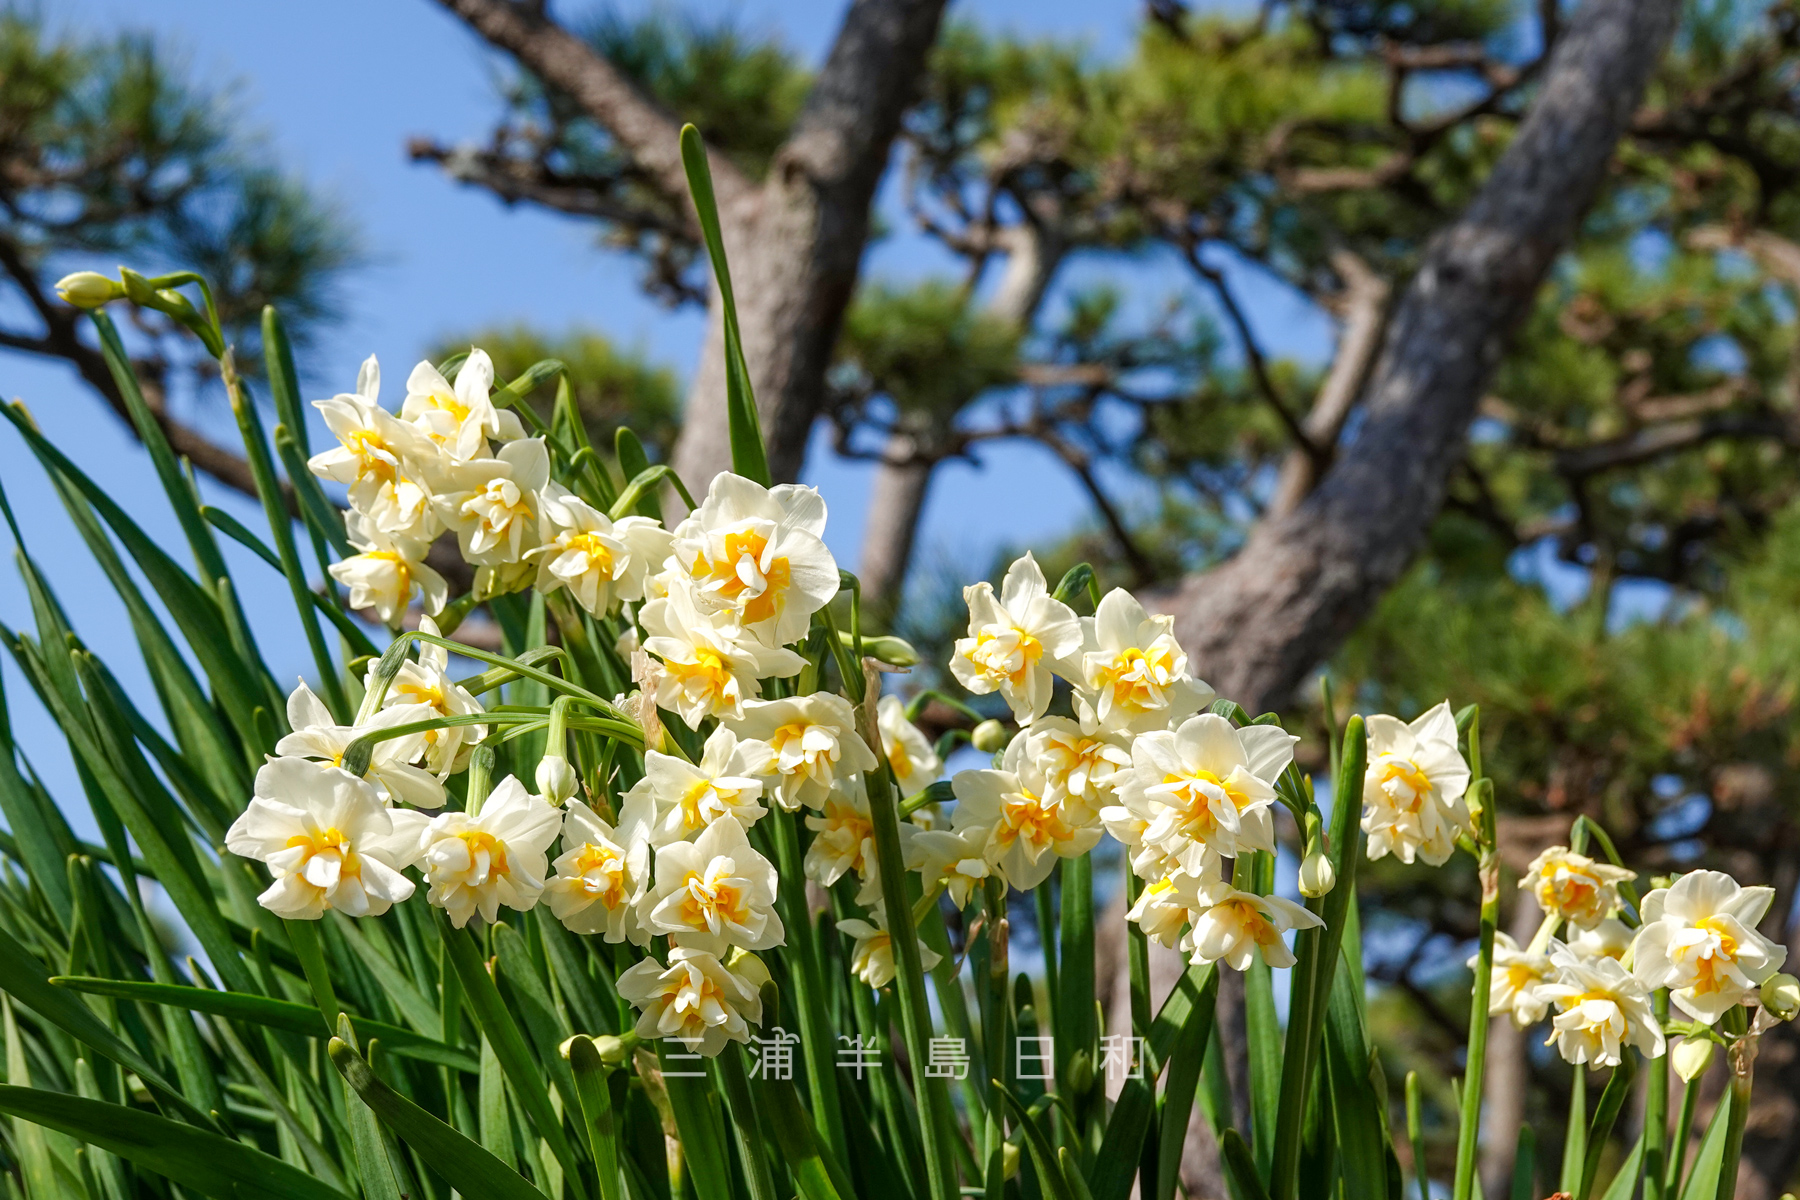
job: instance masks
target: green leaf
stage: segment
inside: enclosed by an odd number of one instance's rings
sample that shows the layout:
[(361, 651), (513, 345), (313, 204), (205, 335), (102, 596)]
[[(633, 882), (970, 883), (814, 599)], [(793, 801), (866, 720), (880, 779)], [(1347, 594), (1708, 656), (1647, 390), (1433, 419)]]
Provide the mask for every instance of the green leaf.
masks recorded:
[(523, 1034), (482, 961), (471, 931), (454, 929), (439, 910), (437, 915), (444, 946), (481, 1031), (490, 1041), (518, 1101), (563, 1168), (571, 1193), (585, 1200), (586, 1191), (580, 1184), (579, 1163), (549, 1098), (549, 1085), (538, 1067)]
[(214, 1121), (185, 1100), (139, 1052), (105, 1025), (73, 994), (53, 986), (41, 964), (5, 930), (0, 928), (0, 989), (80, 1042), (84, 1043), (137, 1075), (163, 1100), (197, 1123), (212, 1126)]
[(735, 300), (723, 242), (710, 168), (699, 132), (692, 124), (684, 126), (680, 135), (681, 154), (721, 298), (727, 379), (727, 409), (734, 472), (767, 487), (772, 481), (749, 374), (745, 364)]
[(1730, 1111), (1736, 1102), (1735, 1093), (1728, 1087), (1716, 1107), (1678, 1200), (1712, 1200), (1717, 1196), (1723, 1168), (1730, 1121)]
[(1614, 1070), (1596, 1108), (1588, 1134), (1588, 1148), (1584, 1157), (1579, 1187), (1574, 1200), (1587, 1200), (1596, 1181), (1599, 1168), (1612, 1128), (1630, 1093), (1637, 1070), (1637, 1059), (1632, 1053), (1624, 1053)]
[[(1537, 1200), (1536, 1179), (1536, 1135), (1531, 1125), (1527, 1123), (1521, 1125), (1517, 1141), (1510, 1195), (1510, 1200)], [(1425, 1185), (1421, 1178), (1421, 1200), (1430, 1200), (1423, 1190)]]
[(1580, 1173), (1586, 1157), (1587, 1111), (1587, 1067), (1577, 1064), (1574, 1068), (1569, 1110), (1570, 1114), (1565, 1136), (1564, 1153), (1560, 1174), (1558, 1190), (1573, 1194), (1574, 1189), (1579, 1186)]
[(658, 464), (646, 468), (636, 475), (611, 505), (609, 515), (611, 519), (616, 520), (640, 510), (642, 498), (660, 483), (666, 481), (672, 486), (691, 510), (698, 507), (691, 494), (673, 470), (665, 464)]
[(1016, 1125), (1022, 1132), (1041, 1182), (1045, 1187), (1051, 1200), (1074, 1200), (1074, 1194), (1068, 1182), (1063, 1176), (1059, 1163), (1049, 1141), (1025, 1108), (1001, 1080), (993, 1079), (990, 1085), (990, 1094), (999, 1094)]
[[(316, 1038), (329, 1035), (321, 1026), (319, 1009), (311, 1006), (260, 996), (179, 985), (88, 977), (57, 976), (47, 982), (70, 991), (144, 1002), (233, 1019)], [(478, 1072), (478, 1062), (465, 1051), (398, 1026), (361, 1017), (349, 1017), (360, 1040), (380, 1039), (391, 1054), (450, 1067), (471, 1074)]]
[(1369, 1058), (1352, 990), (1351, 974), (1347, 970), (1336, 973), (1327, 1009), (1324, 1064), (1345, 1195), (1375, 1197), (1387, 1194), (1386, 1140), (1382, 1133), (1379, 1104), (1368, 1074)]
[(0, 1088), (0, 1111), (60, 1132), (122, 1157), (183, 1187), (218, 1200), (348, 1200), (345, 1194), (302, 1170), (237, 1141), (139, 1110), (65, 1094), (5, 1085)]
[[(1221, 1151), (1228, 1180), (1238, 1200), (1268, 1200), (1268, 1194), (1261, 1181), (1250, 1149), (1236, 1129), (1226, 1128), (1221, 1141)], [(1363, 1193), (1347, 1192), (1346, 1195), (1375, 1197), (1384, 1194), (1380, 1192)]]
[(680, 1049), (671, 1050), (671, 1043), (662, 1039), (656, 1047), (664, 1086), (679, 1135), (682, 1150), (698, 1200), (733, 1200), (731, 1190), (731, 1170), (724, 1143), (724, 1131), (711, 1102), (714, 1093), (711, 1082), (700, 1067), (703, 1060)]
[(428, 1167), (464, 1196), (486, 1200), (548, 1200), (543, 1194), (476, 1143), (383, 1083), (351, 1045), (338, 1037), (329, 1042), (330, 1057), (344, 1078), (387, 1128), (405, 1141)]
[(1185, 1052), (1203, 1059), (1212, 1026), (1218, 986), (1217, 968), (1209, 965), (1189, 967), (1156, 1015), (1147, 1040), (1149, 1057), (1141, 1079), (1127, 1079), (1111, 1113), (1087, 1183), (1094, 1200), (1125, 1200), (1137, 1170), (1139, 1153), (1155, 1110), (1155, 1079), (1179, 1043)]
[(568, 1042), (567, 1054), (579, 1097), (579, 1106), (596, 1170), (601, 1200), (621, 1200), (623, 1184), (620, 1174), (617, 1123), (611, 1099), (607, 1068), (593, 1040), (579, 1034)]
[[(625, 426), (620, 426), (615, 433), (615, 457), (622, 472), (628, 480), (639, 477), (652, 466), (642, 445), (634, 432)], [(635, 506), (635, 513), (660, 521), (662, 516), (661, 505), (654, 491), (647, 491), (641, 494)]]
[(1640, 1136), (1606, 1190), (1602, 1195), (1601, 1200), (1630, 1200), (1635, 1191), (1642, 1170), (1645, 1147), (1644, 1139)]

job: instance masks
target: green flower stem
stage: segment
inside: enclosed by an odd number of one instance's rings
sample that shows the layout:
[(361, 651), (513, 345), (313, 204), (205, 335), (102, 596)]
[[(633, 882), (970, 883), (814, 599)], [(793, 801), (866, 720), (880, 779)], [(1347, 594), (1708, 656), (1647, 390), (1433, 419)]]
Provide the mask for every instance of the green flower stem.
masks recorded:
[(1691, 1139), (1700, 1089), (1696, 1082), (1683, 1084), (1683, 1097), (1671, 1146), (1671, 1152), (1662, 1184), (1662, 1196), (1666, 1199), (1678, 1194), (1685, 1163), (1688, 1145)]
[(1747, 1010), (1740, 1004), (1727, 1011), (1721, 1022), (1724, 1031), (1732, 1040), (1726, 1055), (1731, 1074), (1731, 1101), (1716, 1194), (1717, 1200), (1734, 1200), (1745, 1127), (1751, 1101), (1756, 1038), (1748, 1033)]
[[(1666, 1200), (1665, 1169), (1668, 1152), (1668, 1122), (1669, 1063), (1667, 1053), (1644, 1064), (1648, 1074), (1645, 1097), (1642, 1169), (1644, 1184), (1644, 1200)], [(1655, 990), (1652, 997), (1654, 1012), (1658, 1023), (1665, 1023), (1669, 1016), (1669, 994), (1667, 988)]]
[(827, 1151), (839, 1163), (849, 1163), (848, 1142), (837, 1086), (835, 1043), (826, 1004), (826, 994), (815, 931), (807, 898), (795, 815), (777, 807), (768, 817), (778, 870), (778, 904), (793, 961), (790, 978), (799, 1020), (807, 1076), (808, 1094), (818, 1131)]
[(1487, 1036), (1491, 1020), (1489, 1014), (1491, 995), (1493, 952), (1499, 905), (1499, 866), (1495, 834), (1495, 802), (1491, 786), (1480, 776), (1479, 714), (1474, 715), (1468, 726), (1469, 760), (1477, 788), (1483, 788), (1478, 834), (1478, 875), (1481, 884), (1480, 933), (1470, 1009), (1466, 1075), (1463, 1081), (1453, 1200), (1470, 1200), (1474, 1193)]
[[(925, 992), (925, 976), (909, 899), (908, 878), (903, 861), (895, 791), (888, 768), (884, 762), (868, 778), (871, 818), (884, 906), (897, 970), (895, 985), (909, 1059), (922, 1074), (922, 1065), (928, 1063), (932, 1023)], [(947, 1090), (921, 1086), (916, 1093), (922, 1131), (930, 1196), (938, 1200), (958, 1200), (958, 1182), (949, 1139), (954, 1136), (953, 1117), (945, 1105)], [(881, 745), (869, 706), (858, 706), (860, 732), (871, 745)]]
[(1292, 970), (1288, 1030), (1284, 1048), (1271, 1161), (1270, 1196), (1275, 1200), (1292, 1200), (1298, 1190), (1307, 1108), (1314, 1091), (1312, 1080), (1322, 1054), (1329, 999), (1345, 936), (1351, 924), (1358, 865), (1362, 854), (1361, 797), (1367, 761), (1367, 739), (1362, 718), (1353, 717), (1346, 723), (1334, 778), (1333, 805), (1328, 842), (1337, 881), (1332, 891), (1322, 897), (1308, 899), (1305, 905), (1325, 922), (1322, 927), (1300, 931), (1295, 942), (1296, 963)]
[(744, 1065), (742, 1047), (730, 1043), (715, 1060), (719, 1080), (722, 1084), (734, 1139), (747, 1181), (751, 1200), (776, 1200), (777, 1194), (767, 1151)]
[[(985, 976), (977, 981), (981, 1003), (986, 1077), (992, 1092), (1004, 1091), (1011, 1077), (1007, 1052), (1011, 1011), (1007, 993), (1009, 981), (1006, 884), (991, 876), (984, 882), (985, 918), (983, 934), (987, 951)], [(1002, 1114), (1005, 1108), (1002, 1095), (992, 1094), (989, 1098), (984, 1139), (984, 1187), (987, 1200), (1005, 1200), (1004, 1163), (1005, 1124)]]

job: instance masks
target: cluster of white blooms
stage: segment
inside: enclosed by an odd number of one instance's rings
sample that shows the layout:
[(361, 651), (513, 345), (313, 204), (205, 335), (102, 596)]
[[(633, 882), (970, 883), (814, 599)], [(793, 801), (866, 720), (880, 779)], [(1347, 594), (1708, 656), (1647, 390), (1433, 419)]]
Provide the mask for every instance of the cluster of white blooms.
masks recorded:
[[(646, 955), (618, 978), (618, 993), (640, 1009), (640, 1036), (685, 1038), (708, 1055), (761, 1021), (759, 990), (769, 976), (755, 953), (784, 944), (775, 866), (752, 844), (749, 831), (774, 807), (803, 812), (813, 836), (803, 870), (824, 888), (852, 875), (870, 919), (845, 918), (857, 974), (879, 988), (895, 974), (873, 845), (866, 777), (884, 760), (909, 796), (938, 779), (943, 763), (895, 697), (881, 697), (874, 734), (865, 740), (850, 702), (832, 693), (762, 698), (765, 681), (796, 677), (806, 663), (794, 648), (841, 585), (837, 564), (822, 540), (826, 506), (813, 488), (760, 485), (731, 473), (716, 478), (702, 504), (671, 531), (643, 516), (611, 518), (551, 479), (548, 446), (492, 401), (493, 364), (476, 349), (451, 385), (428, 363), (414, 369), (399, 416), (378, 407), (379, 370), (371, 357), (354, 393), (318, 403), (341, 446), (313, 458), (313, 472), (347, 486), (355, 555), (332, 567), (356, 605), (392, 624), (415, 602), (434, 615), (446, 603), (445, 582), (423, 562), (428, 545), (448, 530), (476, 572), (476, 599), (523, 587), (566, 591), (593, 617), (621, 617), (642, 693), (619, 700), (647, 725), (642, 777), (620, 797), (617, 816), (576, 797), (580, 782), (557, 746), (538, 765), (539, 796), (510, 776), (465, 811), (445, 811), (447, 777), (465, 769), (488, 728), (476, 725), (382, 732), (483, 711), (479, 699), (446, 677), (447, 651), (427, 643), (384, 684), (370, 671), (369, 700), (356, 724), (341, 727), (303, 683), (289, 703), (290, 733), (258, 776), (256, 795), (227, 838), (231, 851), (264, 862), (276, 880), (261, 902), (284, 917), (317, 919), (328, 909), (375, 916), (414, 893), (414, 869), (455, 926), (544, 903), (572, 931), (642, 948), (664, 938), (662, 959)], [(661, 736), (657, 707), (708, 733), (696, 763)], [(353, 740), (378, 736), (361, 779), (341, 767)]]
[(545, 592), (565, 587), (586, 610), (599, 615), (617, 600), (641, 600), (647, 578), (669, 555), (670, 536), (658, 523), (638, 516), (612, 520), (552, 480), (549, 450), (543, 438), (528, 438), (517, 414), (493, 402), (494, 367), (485, 351), (470, 352), (452, 386), (432, 364), (421, 362), (412, 371), (398, 416), (378, 404), (380, 372), (374, 356), (363, 363), (356, 391), (315, 403), (340, 445), (314, 456), (308, 466), (318, 476), (347, 486), (346, 533), (359, 553), (331, 566), (331, 575), (350, 589), (351, 606), (374, 611), (392, 625), (415, 600), (434, 616), (448, 601), (448, 584), (426, 561), (427, 550), (440, 533), (453, 532), (463, 556), (476, 570), (477, 598), (534, 585)]
[[(1202, 710), (1215, 698), (1211, 688), (1193, 677), (1168, 616), (1151, 616), (1123, 589), (1105, 594), (1092, 617), (1080, 617), (1052, 595), (1039, 565), (1029, 554), (1011, 565), (998, 596), (986, 582), (964, 590), (970, 613), (968, 636), (957, 642), (950, 670), (972, 694), (1000, 693), (1020, 728), (992, 768), (959, 772), (951, 781), (957, 802), (948, 830), (926, 829), (909, 835), (907, 865), (922, 872), (927, 888), (942, 886), (960, 906), (978, 882), (991, 878), (1024, 890), (1043, 882), (1059, 859), (1083, 856), (1107, 831), (1129, 848), (1133, 871), (1148, 883), (1129, 915), (1151, 937), (1187, 952), (1197, 964), (1221, 961), (1243, 970), (1258, 950), (1273, 965), (1292, 964), (1284, 934), (1321, 923), (1316, 915), (1290, 900), (1235, 890), (1222, 871), (1225, 861), (1255, 850), (1274, 852), (1275, 782), (1291, 762), (1294, 738), (1273, 725), (1236, 728), (1224, 717)], [(1046, 716), (1057, 677), (1069, 686), (1074, 718)]]
[[(1558, 846), (1547, 849), (1534, 860), (1520, 886), (1531, 891), (1549, 918), (1534, 945), (1522, 948), (1506, 934), (1496, 934), (1490, 1001), (1491, 1015), (1507, 1015), (1521, 1029), (1537, 1023), (1554, 1009), (1552, 1039), (1569, 1062), (1616, 1065), (1622, 1045), (1631, 1044), (1651, 1058), (1664, 1053), (1664, 1030), (1652, 1012), (1651, 993), (1668, 987), (1673, 1005), (1708, 1030), (1738, 1004), (1770, 1008), (1768, 988), (1781, 986), (1786, 949), (1755, 931), (1774, 898), (1773, 888), (1741, 886), (1726, 873), (1696, 870), (1646, 894), (1637, 908), (1635, 930), (1619, 918), (1625, 908), (1618, 889), (1636, 874)], [(1792, 1017), (1792, 1006), (1781, 1000), (1773, 1019)], [(1552, 936), (1559, 924), (1569, 927), (1565, 941)], [(1709, 1056), (1688, 1056), (1698, 1071)]]

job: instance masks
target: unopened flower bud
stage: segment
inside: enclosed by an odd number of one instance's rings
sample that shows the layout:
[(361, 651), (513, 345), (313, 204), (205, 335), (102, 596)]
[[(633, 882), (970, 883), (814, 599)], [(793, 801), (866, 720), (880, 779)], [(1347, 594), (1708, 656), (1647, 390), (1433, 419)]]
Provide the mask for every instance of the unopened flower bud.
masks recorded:
[(1077, 1096), (1084, 1095), (1093, 1085), (1095, 1078), (1094, 1063), (1091, 1055), (1084, 1049), (1075, 1052), (1070, 1059), (1068, 1069), (1069, 1088)]
[(1672, 1065), (1678, 1076), (1685, 1082), (1691, 1082), (1703, 1074), (1711, 1062), (1716, 1048), (1713, 1040), (1707, 1036), (1683, 1037), (1670, 1053)]
[(1336, 883), (1335, 867), (1320, 847), (1315, 847), (1306, 854), (1299, 870), (1299, 889), (1302, 895), (1308, 898), (1322, 897), (1332, 891)]
[(1004, 726), (998, 720), (988, 719), (977, 724), (971, 732), (970, 739), (973, 746), (984, 753), (997, 753), (1004, 749), (1009, 739)]
[(1009, 1181), (1015, 1178), (1018, 1173), (1021, 1159), (1021, 1151), (1018, 1145), (1009, 1141), (1002, 1144), (1002, 1166), (1003, 1178)]
[(568, 760), (559, 754), (546, 754), (537, 765), (535, 779), (537, 790), (549, 804), (560, 807), (577, 791), (578, 777)]
[(1780, 973), (1772, 976), (1762, 984), (1760, 991), (1761, 1005), (1772, 1015), (1782, 1021), (1792, 1020), (1796, 1015), (1800, 1015), (1800, 980), (1790, 974)]
[(67, 275), (57, 282), (55, 289), (62, 300), (75, 307), (85, 309), (95, 309), (125, 296), (125, 290), (118, 281), (93, 271), (81, 271)]
[(626, 1056), (626, 1047), (623, 1040), (616, 1035), (600, 1035), (594, 1039), (596, 1047), (603, 1062), (610, 1066), (616, 1066), (622, 1063)]

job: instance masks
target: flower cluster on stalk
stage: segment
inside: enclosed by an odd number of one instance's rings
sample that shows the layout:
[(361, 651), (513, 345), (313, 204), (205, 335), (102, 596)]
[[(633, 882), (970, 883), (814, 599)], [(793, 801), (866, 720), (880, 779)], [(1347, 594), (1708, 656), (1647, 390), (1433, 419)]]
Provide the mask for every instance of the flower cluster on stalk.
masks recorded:
[[(539, 721), (552, 735), (528, 786), (471, 769), (477, 752), (533, 716), (482, 704), (501, 679), (452, 680), (446, 647), (421, 639), (416, 658), (369, 666), (356, 719), (343, 725), (303, 682), (288, 700), (288, 725), (226, 840), (230, 851), (265, 863), (272, 881), (259, 901), (287, 919), (380, 915), (418, 889), (458, 928), (543, 904), (569, 930), (619, 947), (618, 995), (638, 1008), (640, 1038), (683, 1038), (705, 1055), (753, 1035), (770, 973), (757, 956), (787, 943), (777, 848), (785, 842), (806, 880), (831, 896), (852, 973), (872, 989), (890, 985), (899, 969), (883, 889), (874, 804), (904, 797), (898, 852), (926, 895), (965, 908), (993, 888), (1030, 890), (1111, 834), (1136, 880), (1128, 917), (1149, 938), (1201, 964), (1292, 966), (1291, 935), (1313, 927), (1337, 873), (1308, 790), (1293, 769), (1296, 738), (1266, 719), (1250, 723), (1194, 675), (1167, 616), (1151, 614), (1126, 590), (1107, 592), (1084, 617), (1057, 595), (1029, 553), (1012, 564), (1001, 584), (966, 588), (969, 622), (947, 665), (967, 692), (1003, 701), (1014, 732), (989, 719), (970, 736), (993, 760), (950, 779), (951, 810), (939, 811), (947, 742), (933, 745), (896, 695), (869, 695), (866, 708), (819, 685), (839, 634), (821, 610), (841, 592), (841, 574), (823, 539), (827, 508), (814, 489), (718, 475), (697, 507), (673, 528), (552, 477), (556, 450), (494, 396), (492, 362), (476, 349), (451, 381), (427, 363), (414, 368), (397, 414), (378, 405), (379, 367), (365, 362), (355, 392), (317, 403), (338, 442), (309, 465), (345, 488), (351, 554), (330, 569), (355, 604), (393, 626), (416, 604), (421, 634), (436, 639), (449, 585), (425, 561), (431, 543), (450, 534), (475, 576), (465, 605), (532, 588), (582, 629), (637, 692), (590, 704), (636, 739), (596, 760), (576, 753), (557, 707)], [(1778, 973), (1786, 951), (1755, 931), (1774, 893), (1699, 870), (1635, 899), (1632, 872), (1558, 846), (1537, 857), (1522, 882), (1549, 916), (1529, 946), (1495, 935), (1489, 1006), (1524, 1027), (1549, 1018), (1552, 1040), (1571, 1062), (1615, 1064), (1628, 1044), (1654, 1057), (1666, 1044), (1650, 995), (1665, 988), (1699, 1040), (1739, 1004), (1791, 1016), (1800, 987)], [(1448, 702), (1410, 721), (1369, 717), (1360, 824), (1368, 856), (1439, 865), (1477, 838), (1480, 797)], [(1296, 904), (1245, 867), (1277, 851), (1277, 811), (1285, 806), (1305, 829)], [(929, 970), (940, 958), (921, 942), (918, 959)]]

